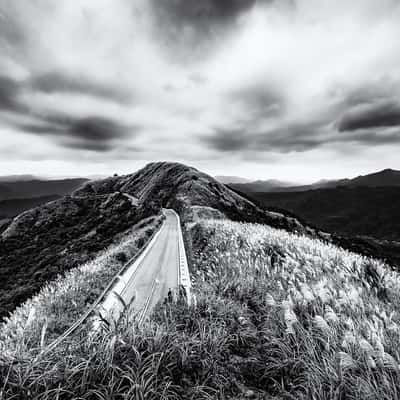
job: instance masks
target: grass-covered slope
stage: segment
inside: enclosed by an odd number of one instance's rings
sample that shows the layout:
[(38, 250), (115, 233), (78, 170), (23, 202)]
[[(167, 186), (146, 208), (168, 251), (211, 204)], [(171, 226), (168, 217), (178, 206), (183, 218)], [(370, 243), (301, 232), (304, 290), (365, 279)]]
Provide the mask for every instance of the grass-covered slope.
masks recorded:
[(353, 254), (317, 240), (260, 225), (232, 222), (225, 219), (202, 219), (189, 225), (194, 257), (192, 265), (193, 292), (197, 298), (189, 308), (184, 301), (159, 305), (153, 317), (153, 322), (142, 329), (124, 324), (106, 334), (91, 338), (71, 337), (67, 343), (41, 360), (21, 359), (16, 362), (5, 354), (0, 355), (0, 384), (6, 399), (30, 397), (74, 399), (79, 398), (120, 399), (124, 398), (163, 399), (238, 399), (251, 398), (266, 399), (387, 400), (397, 398), (400, 390), (399, 349), (400, 325), (399, 304), (400, 276), (382, 263)]
[[(54, 280), (46, 284), (38, 294), (28, 300), (16, 309), (0, 326), (0, 353), (6, 354), (12, 358), (19, 358), (24, 357), (31, 359), (39, 353), (45, 345), (57, 338), (69, 328), (89, 309), (120, 270), (146, 243), (162, 222), (162, 216), (157, 216), (142, 220), (126, 232), (115, 237), (113, 243), (97, 255), (94, 259), (59, 276)], [(85, 330), (86, 325), (83, 323), (82, 330), (87, 334)]]
[(286, 398), (309, 399), (395, 399), (400, 389), (399, 349), (400, 327), (400, 275), (380, 262), (360, 256), (303, 236), (297, 236), (260, 225), (240, 224), (227, 221), (204, 221), (193, 228), (194, 252), (197, 256), (197, 285), (202, 288), (202, 297), (207, 303), (216, 327), (223, 330), (219, 336), (233, 340), (235, 344), (225, 349), (230, 356), (225, 368), (234, 372), (230, 380), (239, 380), (259, 390)]
[(0, 319), (4, 317), (17, 306), (32, 296), (48, 281), (54, 279), (57, 275), (75, 267), (87, 261), (98, 252), (111, 244), (115, 235), (129, 228), (140, 220), (153, 214), (153, 210), (143, 206), (134, 208), (126, 197), (120, 194), (113, 194), (102, 196), (72, 197), (68, 196), (25, 212), (17, 217), (0, 236)]

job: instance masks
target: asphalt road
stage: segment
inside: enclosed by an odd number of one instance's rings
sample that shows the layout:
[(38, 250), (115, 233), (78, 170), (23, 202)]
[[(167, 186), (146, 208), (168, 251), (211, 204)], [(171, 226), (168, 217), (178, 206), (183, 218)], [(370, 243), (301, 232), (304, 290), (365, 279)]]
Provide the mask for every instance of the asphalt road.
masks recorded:
[[(139, 323), (142, 322), (156, 304), (168, 296), (169, 289), (174, 289), (178, 287), (179, 277), (179, 242), (178, 219), (176, 214), (171, 210), (165, 209), (164, 212), (166, 219), (163, 225), (151, 246), (136, 262), (131, 265), (121, 279), (121, 283), (125, 286), (119, 293), (125, 304), (129, 305), (129, 314), (137, 316)], [(103, 306), (110, 315), (117, 319), (119, 310), (120, 302), (115, 302), (115, 296), (105, 300)]]

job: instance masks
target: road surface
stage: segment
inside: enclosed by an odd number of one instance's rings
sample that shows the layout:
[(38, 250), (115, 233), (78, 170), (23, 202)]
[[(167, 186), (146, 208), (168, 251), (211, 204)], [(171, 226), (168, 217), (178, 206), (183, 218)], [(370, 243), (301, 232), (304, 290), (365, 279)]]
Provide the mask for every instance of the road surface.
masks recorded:
[(124, 303), (128, 306), (129, 314), (136, 315), (140, 324), (155, 305), (168, 296), (169, 289), (174, 289), (178, 287), (179, 279), (179, 268), (180, 264), (179, 253), (179, 242), (180, 234), (178, 217), (173, 210), (165, 209), (164, 212), (166, 219), (160, 230), (140, 257), (127, 269), (114, 289), (107, 297), (102, 306), (104, 316), (108, 319), (111, 318), (117, 321), (123, 310), (122, 303), (114, 293), (118, 293), (122, 298)]

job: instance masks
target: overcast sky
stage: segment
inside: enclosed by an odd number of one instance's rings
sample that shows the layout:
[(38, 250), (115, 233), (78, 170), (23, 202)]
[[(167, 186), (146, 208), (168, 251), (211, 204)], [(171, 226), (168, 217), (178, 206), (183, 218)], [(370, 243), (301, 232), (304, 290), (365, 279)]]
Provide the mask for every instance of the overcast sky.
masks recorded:
[(73, 0), (0, 0), (0, 175), (15, 173), (32, 173), (48, 175), (72, 175), (125, 173), (132, 172), (149, 161), (160, 160), (182, 161), (213, 174), (237, 175), (253, 178), (274, 178), (306, 183), (322, 178), (349, 177), (386, 168), (400, 169), (400, 2), (396, 0)]

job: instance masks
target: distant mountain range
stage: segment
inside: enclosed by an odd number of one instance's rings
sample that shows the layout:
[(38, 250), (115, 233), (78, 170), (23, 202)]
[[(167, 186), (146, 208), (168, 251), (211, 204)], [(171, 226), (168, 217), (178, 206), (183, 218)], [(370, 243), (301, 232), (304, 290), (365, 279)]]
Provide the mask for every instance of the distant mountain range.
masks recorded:
[(21, 199), (12, 199), (0, 201), (0, 221), (4, 219), (12, 218), (23, 212), (27, 210), (38, 206), (55, 200), (61, 197), (60, 195), (50, 195), (46, 196)]
[(252, 180), (246, 178), (235, 176), (215, 176), (215, 179), (219, 182), (225, 184), (243, 184), (252, 183)]
[(0, 182), (20, 182), (34, 180), (36, 180), (41, 179), (33, 175), (29, 175), (26, 174), (22, 175), (14, 175), (0, 176)]
[[(241, 190), (245, 191), (258, 192), (267, 192), (280, 191), (284, 188), (286, 190), (296, 186), (295, 184), (277, 180), (272, 179), (268, 180), (258, 180), (250, 183), (244, 184), (230, 184), (231, 186), (235, 186), (235, 188)], [(246, 190), (242, 190), (244, 186)]]
[(244, 183), (230, 183), (230, 186), (237, 190), (245, 192), (298, 192), (319, 189), (323, 189), (341, 187), (361, 187), (359, 186), (371, 187), (400, 186), (400, 171), (391, 169), (384, 169), (384, 170), (374, 173), (349, 179), (348, 178), (336, 180), (322, 180), (309, 185), (294, 185), (289, 183), (276, 180), (257, 181)]
[(89, 180), (85, 178), (47, 180), (43, 178), (36, 178), (31, 175), (13, 175), (0, 177), (0, 221), (6, 219), (11, 218), (29, 209), (54, 200), (71, 193)]
[(25, 179), (20, 176), (12, 178), (15, 179), (10, 181), (11, 177), (4, 177), (0, 178), (0, 201), (14, 199), (26, 199), (54, 195), (58, 195), (60, 196), (68, 194), (75, 190), (83, 184), (88, 181), (88, 179), (82, 178), (55, 180), (33, 179)]

